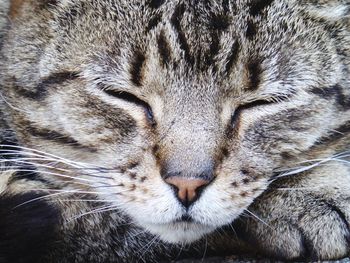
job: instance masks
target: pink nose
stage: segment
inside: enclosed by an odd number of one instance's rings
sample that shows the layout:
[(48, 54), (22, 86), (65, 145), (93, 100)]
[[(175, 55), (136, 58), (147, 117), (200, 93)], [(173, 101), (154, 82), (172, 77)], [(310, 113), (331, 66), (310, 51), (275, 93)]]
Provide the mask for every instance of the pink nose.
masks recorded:
[(202, 179), (192, 178), (188, 178), (177, 176), (173, 176), (168, 178), (164, 181), (170, 185), (171, 185), (176, 188), (177, 192), (177, 196), (178, 198), (184, 206), (188, 207), (194, 200), (198, 198), (198, 190), (201, 189), (210, 183), (210, 181)]

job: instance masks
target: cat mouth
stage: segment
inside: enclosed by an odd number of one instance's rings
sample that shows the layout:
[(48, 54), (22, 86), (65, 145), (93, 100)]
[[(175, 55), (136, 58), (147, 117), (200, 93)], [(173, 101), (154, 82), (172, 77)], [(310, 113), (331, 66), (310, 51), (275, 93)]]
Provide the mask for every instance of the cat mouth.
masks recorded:
[(186, 215), (185, 213), (182, 217), (175, 220), (174, 219), (174, 223), (198, 223), (195, 221), (196, 220), (192, 218), (192, 216), (186, 213)]

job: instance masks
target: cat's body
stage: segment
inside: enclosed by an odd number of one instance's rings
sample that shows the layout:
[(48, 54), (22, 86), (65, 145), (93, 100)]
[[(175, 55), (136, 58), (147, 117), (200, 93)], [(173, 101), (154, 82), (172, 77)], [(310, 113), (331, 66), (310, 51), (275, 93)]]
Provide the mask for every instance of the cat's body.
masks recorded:
[(2, 23), (1, 45), (2, 145), (1, 151), (3, 168), (0, 181), (0, 262), (147, 262), (174, 259), (178, 257), (246, 253), (285, 259), (309, 258), (334, 259), (348, 256), (350, 245), (350, 167), (348, 162), (350, 114), (349, 69), (350, 65), (349, 4), (345, 1), (122, 1), (20, 0), (0, 3), (9, 20)]

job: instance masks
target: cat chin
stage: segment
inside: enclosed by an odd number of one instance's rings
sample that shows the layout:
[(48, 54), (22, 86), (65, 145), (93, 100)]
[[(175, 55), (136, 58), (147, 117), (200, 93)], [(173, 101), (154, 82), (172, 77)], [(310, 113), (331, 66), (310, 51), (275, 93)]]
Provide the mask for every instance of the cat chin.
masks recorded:
[(191, 243), (200, 239), (205, 235), (211, 233), (217, 228), (213, 226), (203, 225), (198, 223), (178, 222), (179, 223), (159, 224), (149, 224), (142, 226), (145, 228), (152, 234), (156, 235), (162, 240), (168, 243), (177, 244), (186, 244)]

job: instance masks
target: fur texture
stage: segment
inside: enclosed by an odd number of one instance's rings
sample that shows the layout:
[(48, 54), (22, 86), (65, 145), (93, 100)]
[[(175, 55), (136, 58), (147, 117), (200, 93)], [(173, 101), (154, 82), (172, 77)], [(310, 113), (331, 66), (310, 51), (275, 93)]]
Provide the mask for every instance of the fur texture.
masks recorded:
[[(213, 1), (121, 0), (27, 0), (2, 2), (2, 20), (0, 78), (3, 120), (1, 129), (3, 174), (0, 183), (0, 226), (1, 230), (0, 261), (16, 262), (16, 250), (29, 240), (35, 243), (34, 247), (23, 252), (18, 258), (18, 262), (136, 262), (141, 260), (148, 262), (191, 256), (249, 253), (284, 259), (336, 259), (349, 255), (350, 240), (350, 169), (349, 165), (350, 117), (349, 63), (350, 49), (349, 21), (350, 7), (347, 1), (325, 0), (307, 1), (217, 0)], [(185, 208), (176, 196), (177, 190), (164, 181), (169, 176), (211, 179), (192, 204)], [(45, 242), (45, 248), (38, 254), (37, 245)]]

